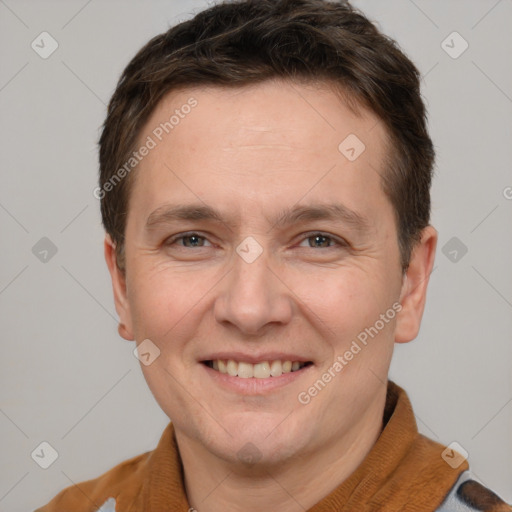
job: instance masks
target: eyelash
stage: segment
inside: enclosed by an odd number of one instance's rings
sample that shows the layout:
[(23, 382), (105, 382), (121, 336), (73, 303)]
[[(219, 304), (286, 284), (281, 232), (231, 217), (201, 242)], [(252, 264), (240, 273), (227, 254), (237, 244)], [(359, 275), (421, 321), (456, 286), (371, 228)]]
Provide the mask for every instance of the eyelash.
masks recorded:
[[(303, 238), (301, 239), (302, 241), (307, 240), (314, 237), (322, 237), (330, 240), (336, 244), (341, 247), (348, 247), (349, 245), (346, 241), (333, 236), (327, 233), (320, 232), (314, 231), (316, 232), (311, 232), (305, 233)], [(189, 232), (181, 234), (169, 238), (163, 243), (167, 246), (173, 246), (177, 241), (182, 240), (186, 238), (196, 237), (201, 238), (207, 240), (207, 237), (202, 235), (197, 232)], [(328, 247), (317, 247), (320, 249), (331, 249), (336, 246), (330, 246)], [(188, 248), (190, 247), (180, 246), (183, 248)], [(313, 249), (316, 247), (307, 247)], [(201, 246), (196, 248), (202, 248)]]

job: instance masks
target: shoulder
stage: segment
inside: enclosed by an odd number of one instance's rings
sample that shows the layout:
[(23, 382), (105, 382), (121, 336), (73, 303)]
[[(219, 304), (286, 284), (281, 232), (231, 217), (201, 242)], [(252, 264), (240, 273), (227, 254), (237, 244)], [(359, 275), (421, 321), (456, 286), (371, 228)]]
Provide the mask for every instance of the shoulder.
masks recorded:
[(477, 481), (470, 471), (464, 471), (450, 491), (441, 505), (435, 512), (473, 512), (477, 511), (486, 512), (512, 512), (512, 507), (503, 501), (500, 497)]
[(140, 493), (146, 473), (147, 464), (152, 452), (148, 452), (122, 462), (97, 478), (71, 485), (60, 492), (45, 506), (36, 510), (35, 512), (60, 512), (64, 511), (71, 512), (114, 512), (117, 503), (118, 509), (127, 510)]

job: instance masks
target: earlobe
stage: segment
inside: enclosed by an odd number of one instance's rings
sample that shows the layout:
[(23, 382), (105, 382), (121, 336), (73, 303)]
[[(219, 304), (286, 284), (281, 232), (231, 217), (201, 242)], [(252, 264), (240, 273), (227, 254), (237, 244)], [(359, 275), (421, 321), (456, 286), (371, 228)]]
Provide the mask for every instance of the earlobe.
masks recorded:
[(135, 340), (133, 333), (130, 308), (127, 296), (126, 279), (125, 274), (118, 268), (116, 253), (116, 247), (109, 234), (106, 233), (104, 243), (104, 255), (111, 278), (113, 290), (115, 306), (117, 312), (120, 319), (118, 330), (120, 336), (129, 341)]
[(133, 341), (134, 339), (130, 332), (122, 322), (121, 321), (118, 325), (118, 332), (121, 337), (128, 341)]
[(418, 334), (424, 310), (429, 279), (433, 268), (438, 237), (437, 232), (432, 226), (428, 226), (423, 230), (420, 242), (413, 248), (409, 266), (403, 280), (400, 301), (402, 309), (397, 316), (397, 321), (395, 331), (395, 342), (400, 343), (404, 343), (414, 340)]

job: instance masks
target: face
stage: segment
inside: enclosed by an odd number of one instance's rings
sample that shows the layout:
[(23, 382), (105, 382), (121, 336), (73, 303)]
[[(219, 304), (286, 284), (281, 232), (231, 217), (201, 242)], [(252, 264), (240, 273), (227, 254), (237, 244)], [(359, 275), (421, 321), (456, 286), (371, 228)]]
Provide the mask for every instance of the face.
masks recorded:
[[(435, 241), (431, 233), (415, 252), (407, 275), (402, 274), (393, 209), (380, 184), (386, 152), (386, 131), (381, 121), (364, 109), (356, 116), (331, 89), (277, 82), (265, 83), (231, 90), (219, 88), (189, 89), (171, 93), (157, 107), (140, 136), (141, 146), (151, 138), (155, 144), (136, 168), (126, 227), (126, 276), (115, 267), (112, 243), (107, 236), (106, 251), (124, 338), (144, 342), (147, 364), (141, 367), (158, 404), (173, 421), (179, 439), (193, 443), (219, 458), (233, 462), (250, 458), (269, 464), (279, 463), (297, 454), (305, 457), (359, 432), (382, 404), (394, 341), (409, 341), (417, 334)], [(176, 112), (172, 125), (162, 125)]]

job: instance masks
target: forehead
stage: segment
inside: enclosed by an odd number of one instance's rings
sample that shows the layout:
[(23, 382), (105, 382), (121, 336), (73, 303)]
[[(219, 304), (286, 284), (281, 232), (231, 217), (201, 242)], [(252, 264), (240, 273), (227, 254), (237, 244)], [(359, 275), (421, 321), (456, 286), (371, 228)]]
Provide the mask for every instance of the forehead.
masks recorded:
[(150, 139), (153, 147), (138, 165), (134, 195), (144, 211), (187, 197), (193, 199), (215, 197), (228, 206), (242, 193), (245, 206), (264, 201), (268, 207), (273, 202), (298, 202), (303, 198), (317, 201), (323, 198), (331, 202), (343, 195), (345, 201), (355, 206), (379, 208), (385, 205), (387, 199), (381, 189), (381, 175), (384, 170), (387, 137), (383, 123), (372, 113), (362, 108), (356, 113), (344, 103), (339, 95), (326, 85), (302, 85), (281, 81), (270, 81), (238, 88), (198, 87), (172, 91), (157, 106), (139, 136), (140, 146)]
[(349, 130), (367, 143), (377, 145), (380, 139), (386, 139), (384, 125), (372, 112), (353, 101), (349, 105), (340, 89), (336, 90), (327, 83), (315, 83), (299, 84), (289, 81), (275, 79), (239, 87), (219, 87), (211, 86), (180, 89), (167, 94), (157, 105), (142, 132), (142, 136), (152, 134), (160, 143), (174, 139), (176, 143), (185, 137), (192, 143), (201, 144), (206, 134), (208, 140), (222, 140), (224, 149), (231, 147), (242, 148), (247, 141), (247, 148), (254, 143), (273, 145), (275, 149), (284, 149), (283, 143), (289, 146), (296, 144), (298, 149), (309, 149), (329, 146), (335, 149)]

